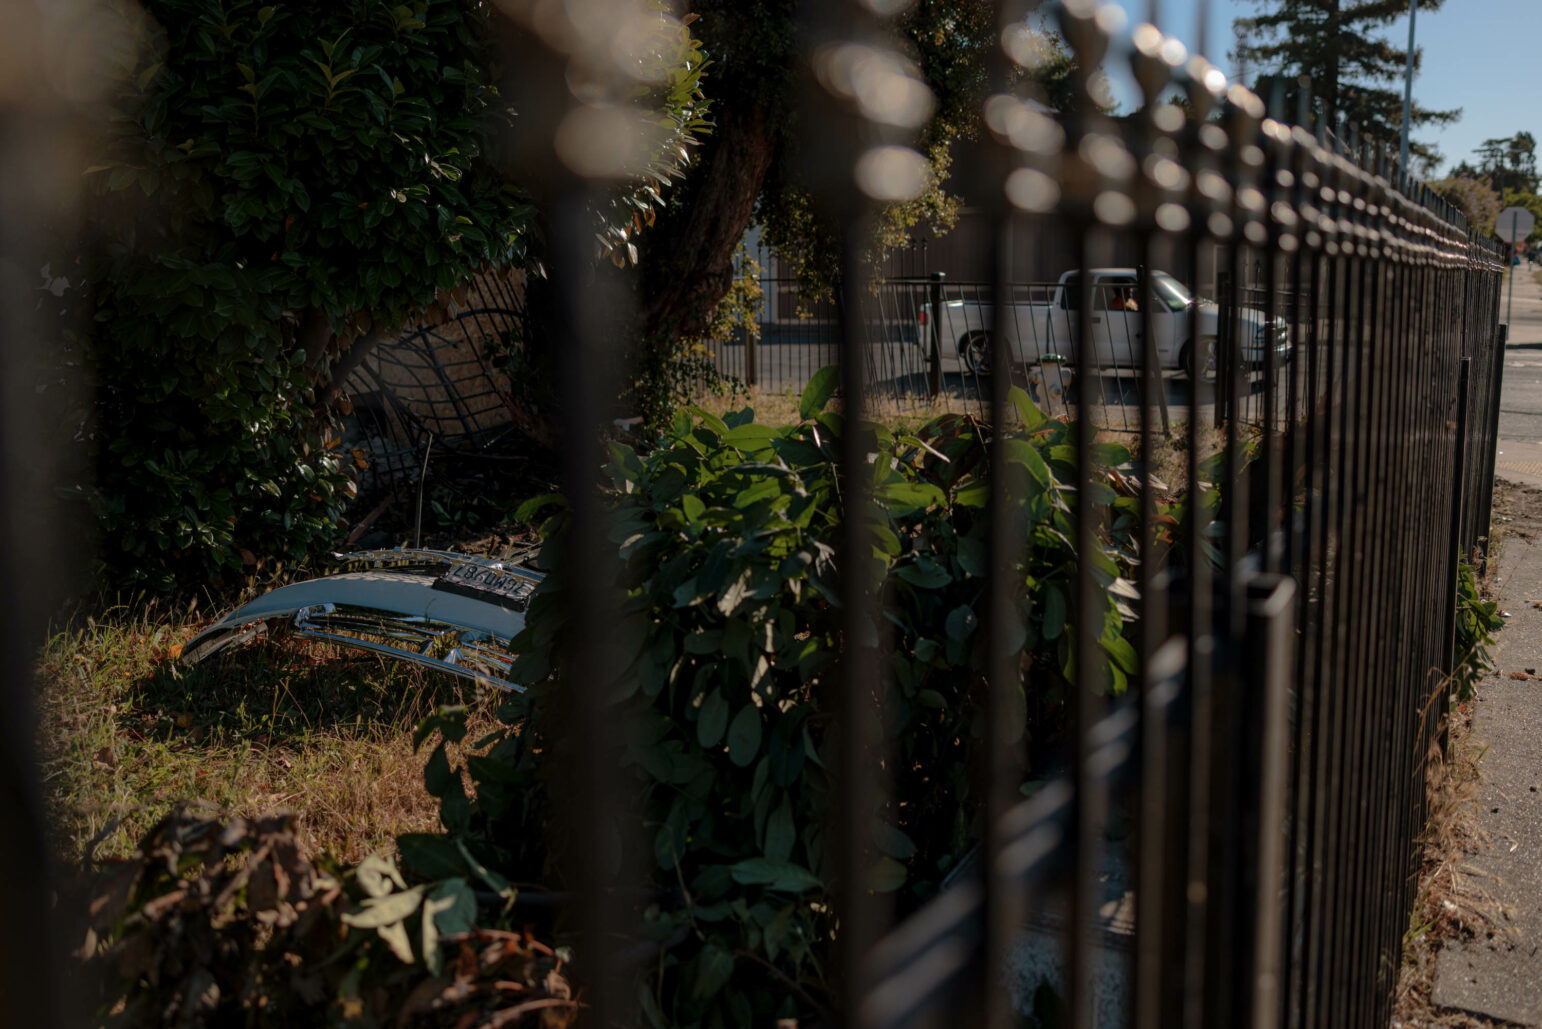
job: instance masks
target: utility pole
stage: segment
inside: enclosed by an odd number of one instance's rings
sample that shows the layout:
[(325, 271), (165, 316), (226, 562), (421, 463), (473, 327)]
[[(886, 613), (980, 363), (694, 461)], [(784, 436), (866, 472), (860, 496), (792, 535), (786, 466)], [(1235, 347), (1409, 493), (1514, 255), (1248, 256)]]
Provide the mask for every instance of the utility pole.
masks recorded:
[(1415, 57), (1415, 28), (1416, 12), (1418, 0), (1409, 0), (1409, 34), (1405, 78), (1405, 93), (1402, 112), (1400, 147), (1400, 162), (1402, 171), (1407, 175), (1409, 163), (1412, 87)]

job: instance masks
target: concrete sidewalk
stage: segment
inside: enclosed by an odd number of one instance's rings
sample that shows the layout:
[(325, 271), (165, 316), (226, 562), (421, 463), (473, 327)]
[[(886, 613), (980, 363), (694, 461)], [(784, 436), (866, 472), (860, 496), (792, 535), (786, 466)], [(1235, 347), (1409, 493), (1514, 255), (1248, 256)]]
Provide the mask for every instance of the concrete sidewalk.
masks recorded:
[[(1515, 270), (1512, 325), (1505, 357), (1496, 474), (1502, 478), (1529, 486), (1542, 486), (1542, 286), (1535, 278), (1539, 269), (1528, 269), (1524, 264)], [(1500, 318), (1504, 318), (1511, 306), (1508, 280), (1500, 293)]]
[(1497, 907), (1498, 931), (1486, 937), (1448, 941), (1437, 956), (1434, 1004), (1521, 1026), (1542, 1027), (1542, 674), (1542, 587), (1542, 488), (1513, 486), (1502, 489), (1496, 500), (1496, 519), (1505, 518), (1498, 586), (1499, 609), (1510, 614), (1493, 653), (1498, 668), (1479, 684), (1472, 728), (1473, 747), (1482, 752), (1477, 820), (1484, 843), (1460, 868)]
[(1511, 318), (1508, 345), (1513, 347), (1542, 349), (1542, 284), (1538, 283), (1536, 276), (1542, 269), (1542, 265), (1530, 267), (1523, 261), (1521, 265), (1510, 270), (1514, 278), (1512, 298), (1510, 276), (1506, 276), (1500, 295), (1500, 320), (1505, 322), (1507, 315)]

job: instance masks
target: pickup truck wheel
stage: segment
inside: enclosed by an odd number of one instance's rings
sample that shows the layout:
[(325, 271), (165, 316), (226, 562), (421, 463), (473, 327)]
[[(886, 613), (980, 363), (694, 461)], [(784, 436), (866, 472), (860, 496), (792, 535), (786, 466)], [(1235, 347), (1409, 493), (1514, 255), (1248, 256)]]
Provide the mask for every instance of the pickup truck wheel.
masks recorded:
[[(1203, 381), (1210, 382), (1215, 380), (1216, 372), (1215, 337), (1202, 337), (1200, 342), (1205, 354), (1205, 363), (1202, 371)], [(1180, 367), (1185, 377), (1191, 382), (1195, 381), (1194, 356), (1196, 349), (1191, 342), (1184, 344), (1179, 357)]]
[(976, 331), (965, 335), (959, 342), (959, 353), (961, 362), (968, 372), (976, 376), (990, 376), (992, 364), (991, 351), (991, 337), (988, 332)]

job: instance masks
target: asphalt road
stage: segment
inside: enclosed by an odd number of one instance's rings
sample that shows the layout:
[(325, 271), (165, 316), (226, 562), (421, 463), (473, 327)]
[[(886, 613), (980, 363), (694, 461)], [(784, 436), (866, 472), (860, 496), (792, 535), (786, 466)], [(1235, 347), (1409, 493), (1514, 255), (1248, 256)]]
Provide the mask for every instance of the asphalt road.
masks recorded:
[(1496, 459), (1496, 477), (1530, 486), (1542, 486), (1542, 285), (1536, 281), (1535, 272), (1522, 265), (1514, 276), (1513, 307), (1508, 282), (1501, 298), (1501, 320), (1509, 313), (1512, 320), (1505, 358), (1500, 409), (1498, 452)]

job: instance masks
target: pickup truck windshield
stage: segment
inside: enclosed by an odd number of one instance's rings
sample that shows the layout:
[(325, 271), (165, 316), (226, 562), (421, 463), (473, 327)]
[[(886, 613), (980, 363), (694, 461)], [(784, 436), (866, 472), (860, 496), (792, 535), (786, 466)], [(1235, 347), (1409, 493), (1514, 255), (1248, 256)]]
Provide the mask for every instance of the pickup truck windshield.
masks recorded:
[(1193, 296), (1182, 283), (1164, 272), (1155, 272), (1151, 274), (1152, 287), (1159, 301), (1165, 304), (1171, 312), (1184, 311), (1193, 301)]

